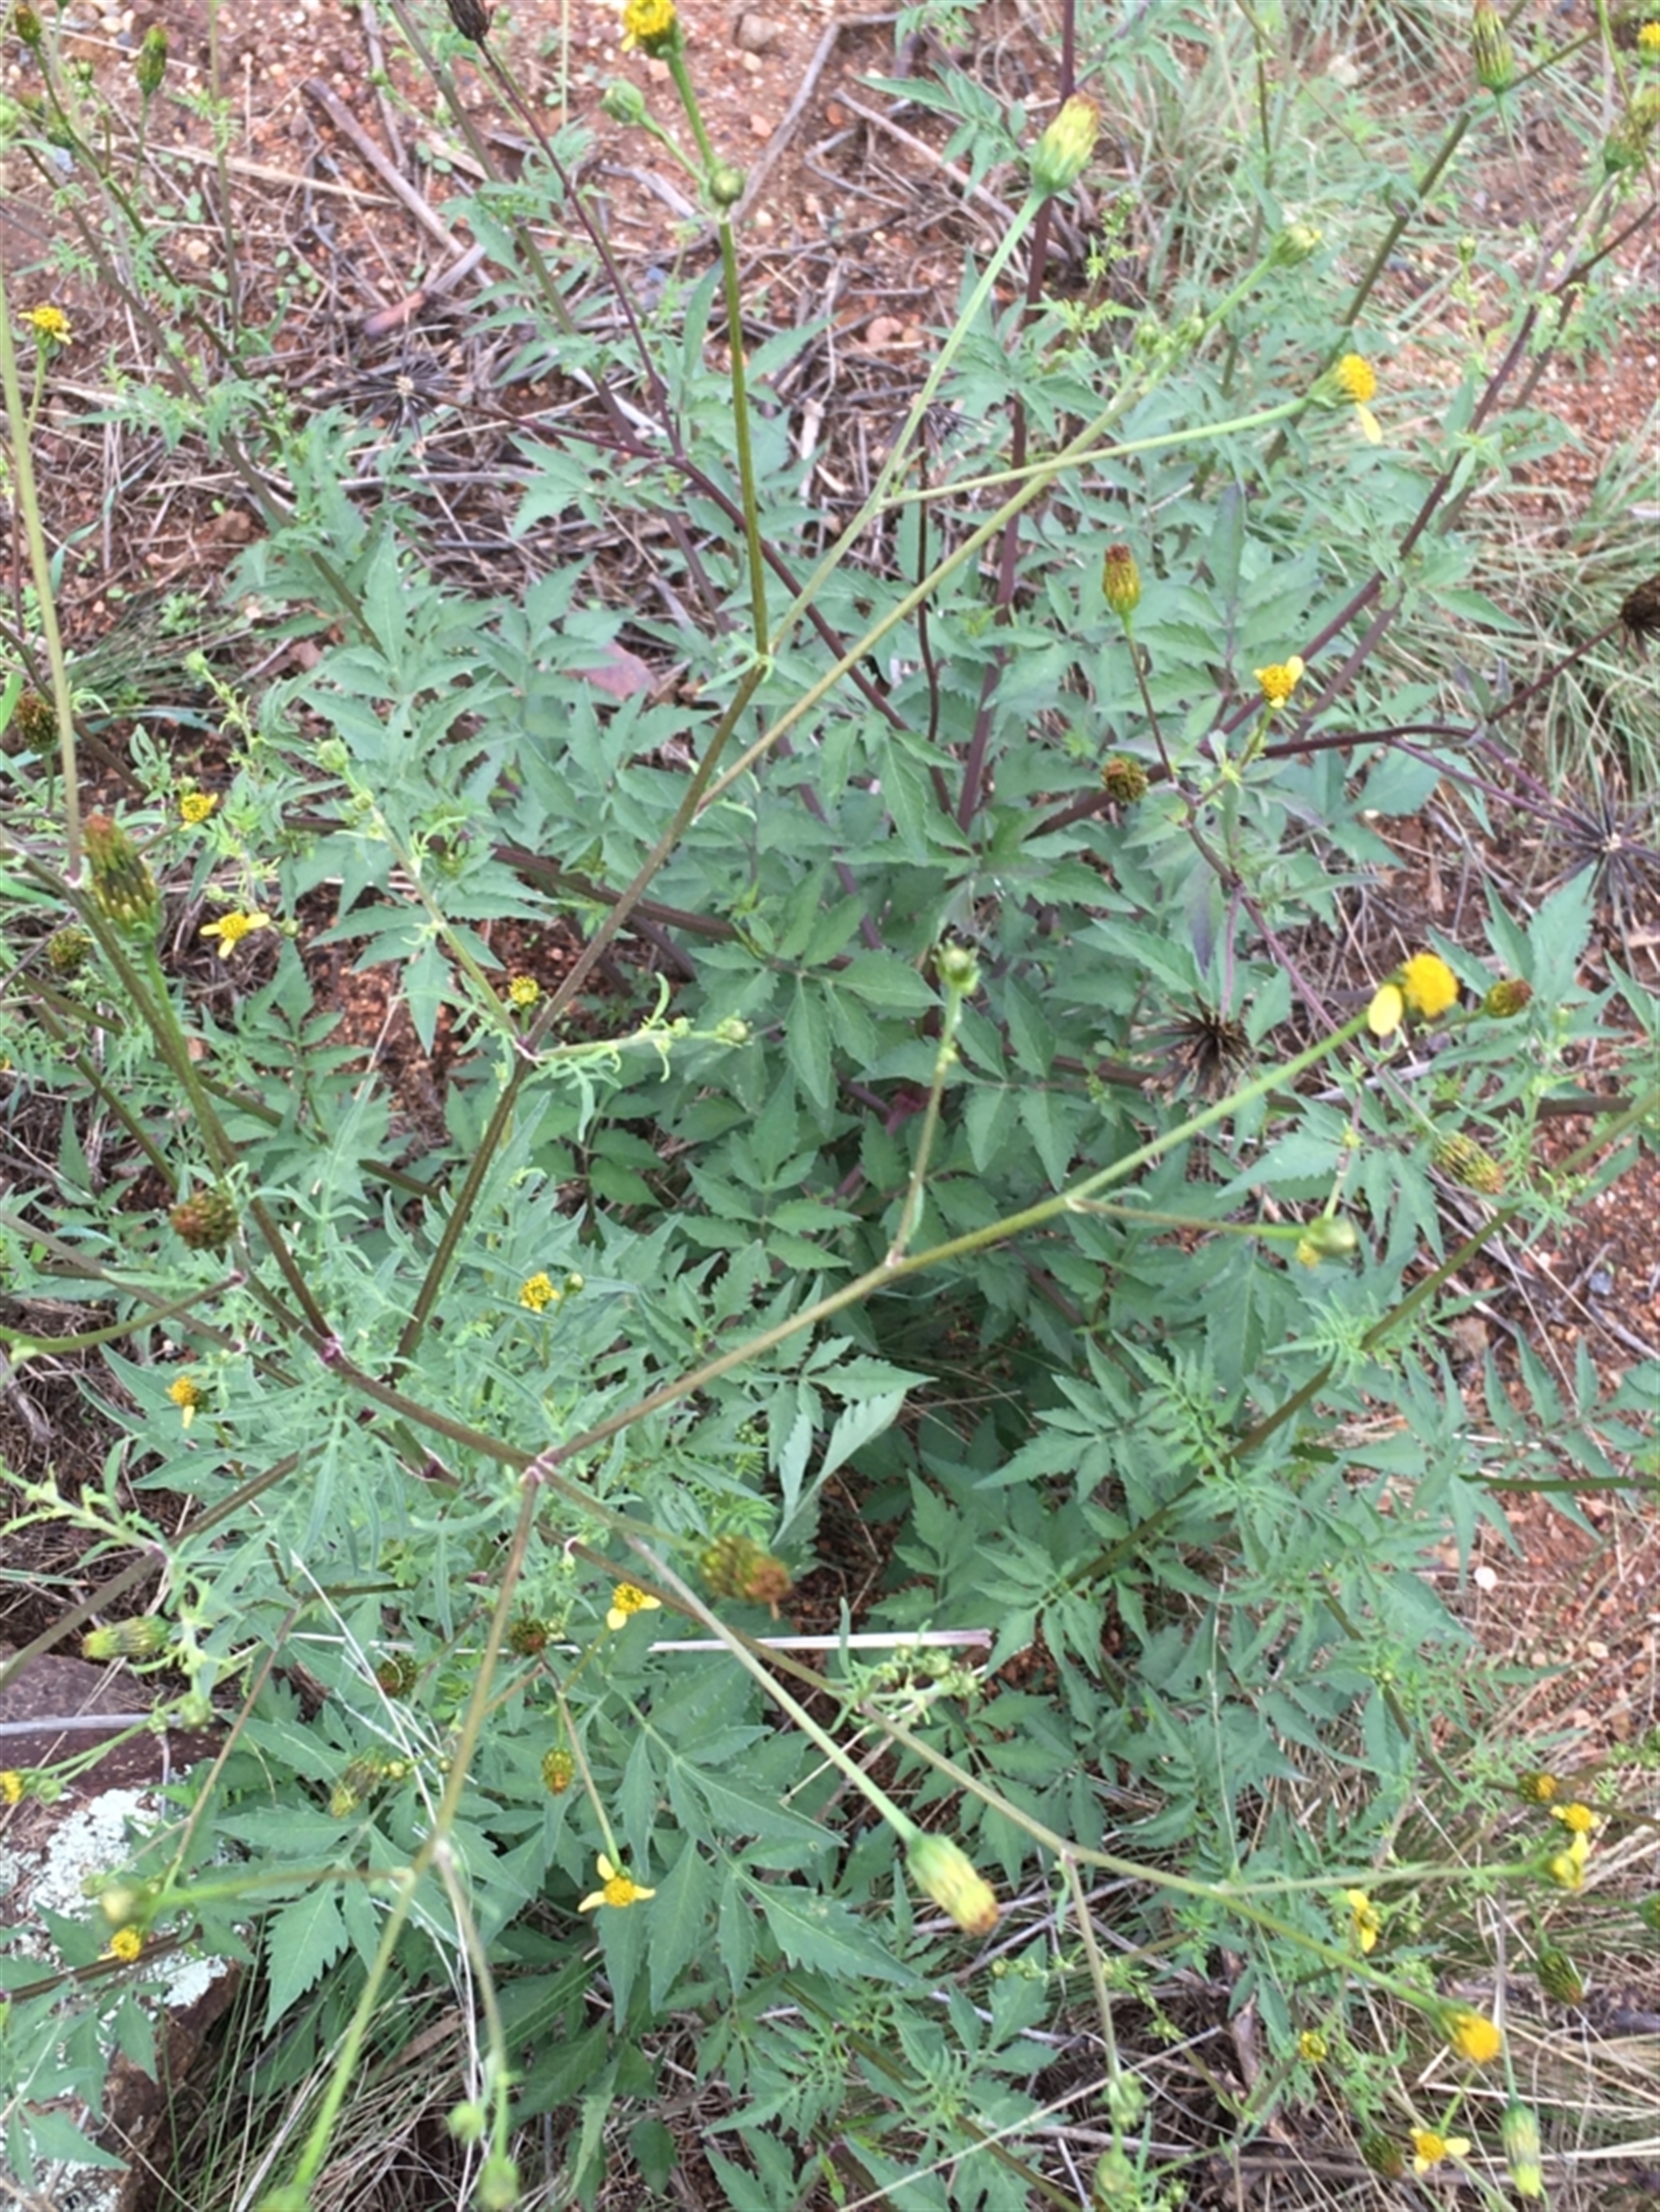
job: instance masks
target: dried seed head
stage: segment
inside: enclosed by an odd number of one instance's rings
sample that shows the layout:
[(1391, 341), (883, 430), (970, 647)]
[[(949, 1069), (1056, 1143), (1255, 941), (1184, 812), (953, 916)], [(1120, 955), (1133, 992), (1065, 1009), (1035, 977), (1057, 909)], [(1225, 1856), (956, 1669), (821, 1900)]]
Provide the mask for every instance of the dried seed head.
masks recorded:
[(464, 37), (476, 43), (482, 44), (487, 40), (492, 23), (492, 11), (482, 4), (482, 0), (447, 0), (448, 10), (453, 26)]
[(239, 1217), (232, 1197), (222, 1187), (200, 1190), (171, 1207), (168, 1219), (182, 1241), (192, 1250), (221, 1252), (232, 1243), (239, 1227)]
[(699, 1557), (699, 1569), (709, 1588), (714, 1595), (766, 1605), (775, 1613), (793, 1586), (786, 1565), (745, 1536), (730, 1532), (714, 1538)]
[(93, 951), (93, 941), (89, 932), (76, 924), (55, 930), (47, 941), (47, 962), (53, 974), (64, 981), (80, 973)]
[(57, 735), (56, 716), (51, 702), (34, 689), (24, 689), (16, 700), (1, 743), (7, 752), (34, 756), (42, 755), (52, 748)]
[(108, 815), (96, 814), (87, 816), (84, 828), (93, 897), (108, 920), (129, 931), (150, 930), (160, 913), (160, 896), (153, 878), (131, 838)]
[(1510, 1019), (1523, 1011), (1533, 999), (1532, 985), (1522, 977), (1503, 978), (1491, 986), (1483, 1001), (1483, 1011), (1489, 1018), (1502, 1020)]
[(546, 1753), (541, 1762), (541, 1774), (544, 1783), (550, 1793), (555, 1796), (562, 1795), (571, 1786), (576, 1773), (575, 1761), (570, 1750), (563, 1746), (556, 1746)]
[(1587, 1989), (1582, 1975), (1571, 1956), (1559, 1947), (1546, 1944), (1538, 1951), (1536, 1969), (1540, 1985), (1548, 1995), (1563, 2004), (1576, 2005), (1583, 2002)]
[(1497, 1196), (1506, 1187), (1504, 1167), (1474, 1141), (1460, 1132), (1438, 1138), (1432, 1150), (1433, 1165), (1452, 1181), (1484, 1195)]
[(1100, 779), (1108, 796), (1115, 805), (1133, 804), (1144, 798), (1148, 788), (1148, 775), (1141, 764), (1127, 755), (1113, 754), (1104, 761), (1100, 770)]

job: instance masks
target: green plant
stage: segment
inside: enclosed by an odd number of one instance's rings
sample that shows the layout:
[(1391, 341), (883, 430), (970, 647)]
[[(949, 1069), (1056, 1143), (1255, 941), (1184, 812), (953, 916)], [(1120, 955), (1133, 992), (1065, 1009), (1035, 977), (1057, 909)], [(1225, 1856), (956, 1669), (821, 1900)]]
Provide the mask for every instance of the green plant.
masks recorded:
[[(1227, 2118), (1241, 2132), (1341, 2055), (1345, 2096), (1397, 2158), (1429, 2169), (1471, 2121), (1411, 2105), (1368, 2007), (1475, 2067), (1502, 2046), (1486, 2015), (1442, 1989), (1444, 1932), (1575, 1847), (1514, 1832), (1466, 1797), (1451, 1744), (1488, 1729), (1478, 1683), (1449, 1665), (1467, 1639), (1418, 1569), (1449, 1535), (1465, 1558), (1509, 1487), (1541, 1478), (1542, 1426), (1598, 1480), (1641, 1446), (1628, 1394), (1521, 1361), (1519, 1407), (1491, 1373), (1478, 1435), (1441, 1338), (1463, 1270), (1499, 1232), (1525, 1237), (1608, 1186), (1654, 1125), (1656, 1009), (1634, 982), (1580, 980), (1597, 885), (1583, 870), (1528, 917), (1494, 901), (1433, 943), (1370, 917), (1368, 887), (1402, 822), (1445, 783), (1478, 814), (1523, 788), (1487, 705), (1443, 720), (1456, 674), (1438, 624), (1510, 633), (1483, 577), (1481, 492), (1542, 448), (1512, 379), (1555, 342), (1623, 220), (1608, 182), (1587, 188), (1586, 245), (1510, 308), (1504, 343), (1465, 375), (1422, 452), (1395, 441), (1389, 255), (1448, 182), (1465, 142), (1500, 129), (1489, 86), (1450, 102), (1409, 189), (1364, 132), (1331, 155), (1329, 94), (1266, 18), (1205, 63), (1198, 97), (1233, 111), (1163, 215), (1143, 197), (1156, 302), (1133, 317), (1068, 315), (1044, 294), (1052, 207), (1089, 161), (1095, 121), (1152, 114), (1173, 163), (1186, 16), (1168, 9), (1103, 35), (1011, 188), (1018, 212), (996, 253), (969, 273), (852, 518), (820, 513), (776, 401), (808, 337), (746, 326), (728, 166), (706, 131), (667, 0), (630, 0), (634, 42), (668, 63), (719, 266), (674, 280), (649, 308), (569, 180), (573, 132), (468, 203), (501, 271), (488, 318), (530, 330), (515, 364), (579, 373), (591, 394), (558, 436), (527, 435), (514, 526), (645, 541), (649, 569), (566, 548), (526, 590), (482, 597), (438, 572), (416, 443), (325, 410), (302, 424), (255, 388), (167, 394), (191, 436), (280, 468), (292, 502), (241, 564), (239, 584), (320, 643), (311, 665), (225, 707), (233, 758), (219, 804), (141, 746), (140, 796), (117, 817), (78, 814), (73, 671), (53, 623), (54, 594), (0, 285), (0, 355), (59, 758), (13, 782), (4, 1052), (29, 1148), (0, 1211), (10, 1357), (86, 1358), (103, 1467), (68, 1495), (12, 1473), (10, 1527), (72, 1526), (112, 1569), (53, 1632), (165, 1672), (169, 1710), (224, 1743), (12, 1991), (8, 2142), (32, 2177), (68, 2139), (44, 2107), (69, 2090), (94, 2103), (102, 1992), (179, 1947), (246, 1958), (257, 1942), (266, 2031), (304, 2022), (303, 2057), (329, 2052), (270, 2208), (316, 2202), (386, 2022), (434, 1986), (476, 2023), (451, 2135), (460, 2185), (504, 2206), (528, 2185), (521, 2129), (566, 2115), (546, 2178), (594, 2202), (616, 2115), (661, 2187), (676, 2146), (651, 2107), (654, 2055), (678, 2023), (724, 2109), (709, 2164), (733, 2202), (784, 2208), (816, 2183), (901, 2193), (908, 2210), (1064, 2198), (1046, 2126), (1051, 2022), (1082, 2013), (1106, 2053), (1096, 2201), (1166, 2206), (1184, 2186), (1120, 2050), (1127, 2009), (1165, 2047), (1187, 1982), (1260, 2023), (1272, 2060)], [(865, 1633), (891, 1640), (878, 1660), (849, 1637), (818, 1672), (776, 1636), (787, 1595), (822, 1548), (827, 1500), (850, 1478), (867, 1521), (891, 1528)], [(306, 956), (344, 946), (406, 1012), (435, 1094), (401, 1094), (318, 1007)], [(1622, 1027), (1630, 1096), (1547, 1156), (1542, 1117)], [(169, 310), (120, 190), (92, 265), (158, 321)], [(574, 308), (537, 240), (560, 209), (606, 316)], [(1009, 164), (1018, 134), (966, 100), (973, 171)], [(1347, 1004), (1327, 964), (1346, 930), (1368, 944)], [(451, 9), (518, 100), (470, 0)], [(941, 450), (935, 409), (993, 426)], [(672, 690), (631, 680), (639, 656), (680, 664)], [(71, 971), (48, 949), (67, 927), (93, 948)], [(530, 973), (551, 943), (569, 956), (544, 988)]]

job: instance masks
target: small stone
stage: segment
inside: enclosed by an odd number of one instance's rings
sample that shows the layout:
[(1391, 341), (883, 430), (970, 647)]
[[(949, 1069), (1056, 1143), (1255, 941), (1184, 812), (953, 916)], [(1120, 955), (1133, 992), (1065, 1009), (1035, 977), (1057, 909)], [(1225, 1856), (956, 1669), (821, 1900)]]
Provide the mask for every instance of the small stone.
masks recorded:
[(782, 33), (782, 27), (776, 20), (754, 10), (744, 10), (737, 16), (732, 34), (733, 42), (740, 51), (753, 54), (765, 52), (778, 43)]

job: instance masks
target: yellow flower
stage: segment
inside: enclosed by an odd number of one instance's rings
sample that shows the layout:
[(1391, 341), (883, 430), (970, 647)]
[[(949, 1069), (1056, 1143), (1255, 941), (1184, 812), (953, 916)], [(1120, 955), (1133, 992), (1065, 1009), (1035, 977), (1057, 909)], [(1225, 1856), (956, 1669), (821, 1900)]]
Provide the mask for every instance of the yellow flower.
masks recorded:
[(223, 959), (246, 937), (255, 931), (271, 926), (271, 917), (261, 911), (244, 912), (239, 911), (232, 912), (218, 921), (203, 925), (200, 932), (202, 937), (217, 939), (220, 956)]
[(1353, 1932), (1363, 1954), (1370, 1954), (1378, 1942), (1382, 1928), (1381, 1915), (1363, 1890), (1348, 1889), (1343, 1895), (1350, 1912)]
[(24, 1796), (26, 1787), (22, 1774), (15, 1770), (0, 1770), (0, 1798), (8, 1806), (16, 1806)]
[(1325, 2036), (1318, 2031), (1305, 2030), (1298, 2038), (1298, 2049), (1299, 2056), (1307, 2062), (1317, 2065), (1324, 2062), (1329, 2055), (1329, 2046)]
[(540, 1314), (549, 1305), (559, 1302), (561, 1295), (546, 1272), (539, 1272), (524, 1282), (519, 1292), (519, 1303), (527, 1309)]
[(1369, 404), (1377, 391), (1377, 377), (1370, 363), (1362, 355), (1352, 351), (1342, 356), (1334, 366), (1318, 379), (1312, 391), (1315, 399), (1331, 406), (1352, 405), (1363, 435), (1370, 444), (1380, 443), (1382, 432)]
[(578, 1909), (585, 1913), (606, 1906), (621, 1908), (654, 1896), (654, 1889), (640, 1886), (603, 1854), (597, 1860), (597, 1871), (603, 1888), (581, 1901)]
[(1422, 953), (1413, 956), (1405, 964), (1397, 979), (1408, 1007), (1428, 1020), (1434, 1020), (1457, 1003), (1459, 985), (1447, 963), (1433, 954)]
[(1305, 671), (1305, 664), (1300, 656), (1293, 655), (1284, 663), (1274, 664), (1255, 670), (1255, 674), (1270, 711), (1274, 711), (1286, 704)]
[(506, 994), (508, 1002), (515, 1007), (529, 1008), (538, 1002), (541, 994), (540, 986), (533, 977), (518, 974), (510, 979)]
[(1468, 2156), (1472, 2146), (1469, 2139), (1459, 2137), (1446, 2138), (1433, 2131), (1414, 2128), (1411, 2132), (1414, 2155), (1412, 2163), (1414, 2173), (1421, 2177), (1448, 2158), (1459, 2158)]
[(1591, 1808), (1580, 1802), (1571, 1802), (1567, 1805), (1553, 1808), (1551, 1817), (1561, 1823), (1576, 1837), (1589, 1837), (1599, 1824), (1596, 1814)]
[(1575, 1892), (1583, 1887), (1585, 1866), (1589, 1855), (1590, 1841), (1587, 1832), (1580, 1831), (1572, 1832), (1567, 1848), (1549, 1858), (1546, 1869), (1551, 1879), (1565, 1889)]
[(661, 1608), (661, 1601), (631, 1584), (624, 1583), (615, 1586), (611, 1605), (607, 1614), (607, 1626), (614, 1633), (620, 1632), (626, 1625), (629, 1619), (640, 1612)]
[(1660, 21), (1650, 21), (1644, 23), (1638, 30), (1637, 41), (1638, 50), (1646, 58), (1660, 60)]
[(67, 344), (70, 342), (71, 329), (67, 318), (60, 308), (48, 304), (25, 310), (22, 319), (31, 326), (40, 339)]
[(1474, 2065), (1487, 2065), (1502, 2052), (1504, 2042), (1502, 2032), (1493, 2020), (1466, 2009), (1449, 2012), (1443, 2021), (1443, 2030), (1454, 2050)]
[(136, 1961), (144, 1951), (144, 1937), (137, 1928), (128, 1927), (118, 1929), (111, 1939), (106, 1954), (126, 1963)]
[(1376, 396), (1377, 383), (1375, 371), (1363, 356), (1351, 352), (1343, 356), (1336, 365), (1334, 374), (1339, 387), (1350, 400), (1357, 405), (1363, 405)]
[(208, 819), (219, 803), (217, 795), (197, 792), (185, 794), (180, 800), (179, 809), (182, 823), (188, 827), (199, 826)]
[(653, 58), (663, 58), (680, 50), (681, 42), (680, 27), (674, 0), (626, 0), (622, 9), (623, 50), (638, 48)]
[(1459, 985), (1449, 966), (1436, 955), (1423, 953), (1414, 956), (1376, 992), (1367, 1012), (1368, 1026), (1375, 1036), (1383, 1039), (1398, 1031), (1408, 1008), (1427, 1020), (1433, 1020), (1457, 1003)]
[(180, 1409), (182, 1418), (182, 1425), (187, 1429), (190, 1426), (196, 1411), (205, 1402), (205, 1393), (188, 1374), (181, 1374), (169, 1386), (166, 1395)]

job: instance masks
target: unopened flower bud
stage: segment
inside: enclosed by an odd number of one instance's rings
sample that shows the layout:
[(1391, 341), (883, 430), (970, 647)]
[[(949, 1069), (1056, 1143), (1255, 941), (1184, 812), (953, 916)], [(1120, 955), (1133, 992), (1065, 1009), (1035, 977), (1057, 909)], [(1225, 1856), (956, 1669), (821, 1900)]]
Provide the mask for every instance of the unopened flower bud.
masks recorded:
[(1524, 1802), (1537, 1805), (1549, 1805), (1560, 1793), (1561, 1785), (1557, 1776), (1545, 1770), (1528, 1770), (1517, 1775), (1515, 1785), (1516, 1795)]
[(716, 1025), (714, 1034), (720, 1042), (734, 1047), (748, 1042), (751, 1033), (750, 1025), (740, 1018), (731, 1015), (723, 1019)]
[(420, 1671), (418, 1663), (412, 1653), (393, 1653), (380, 1660), (374, 1668), (374, 1680), (386, 1695), (400, 1698), (407, 1697), (418, 1684)]
[(1102, 562), (1102, 594), (1110, 611), (1121, 620), (1127, 619), (1139, 605), (1141, 595), (1141, 578), (1133, 550), (1127, 544), (1116, 543), (1108, 548)]
[(1501, 93), (1515, 80), (1515, 57), (1507, 29), (1491, 0), (1475, 0), (1471, 36), (1474, 72), (1478, 83), (1489, 91)]
[(468, 2144), (476, 2143), (482, 2138), (488, 2126), (488, 2115), (483, 2107), (476, 2101), (468, 2100), (458, 2104), (450, 2109), (446, 2119), (447, 2130), (456, 2141)]
[(552, 1748), (543, 1757), (540, 1771), (545, 1787), (552, 1795), (559, 1796), (568, 1790), (575, 1776), (576, 1769), (573, 1755), (566, 1747)]
[(648, 112), (648, 104), (642, 91), (630, 80), (614, 80), (607, 86), (600, 103), (602, 111), (608, 118), (625, 127), (637, 127), (647, 122)]
[(935, 963), (940, 980), (948, 991), (959, 997), (968, 997), (978, 988), (980, 979), (978, 962), (971, 949), (954, 942), (941, 943), (936, 952)]
[(1533, 997), (1532, 986), (1523, 978), (1504, 978), (1494, 983), (1488, 990), (1483, 1001), (1482, 1011), (1490, 1018), (1502, 1020), (1512, 1018), (1524, 1010)]
[(1031, 156), (1031, 175), (1033, 189), (1045, 199), (1067, 190), (1079, 177), (1092, 155), (1099, 128), (1100, 112), (1094, 100), (1076, 93), (1067, 99), (1040, 137)]
[(1134, 2161), (1122, 2149), (1114, 2148), (1103, 2153), (1096, 2162), (1091, 2182), (1091, 2212), (1110, 2212), (1110, 2208), (1120, 2205), (1132, 2205), (1141, 2201), (1140, 2178)]
[(37, 50), (43, 42), (43, 30), (41, 20), (35, 10), (20, 0), (12, 15), (11, 27), (15, 35), (22, 44), (32, 50)]
[(134, 65), (135, 79), (144, 99), (150, 100), (160, 88), (165, 74), (169, 55), (169, 42), (165, 29), (158, 23), (153, 25), (146, 31)]
[(911, 1844), (907, 1857), (908, 1870), (917, 1888), (967, 1934), (987, 1936), (997, 1924), (999, 1908), (995, 1894), (957, 1844), (950, 1837), (924, 1832)]
[(1359, 1234), (1353, 1222), (1345, 1217), (1333, 1214), (1320, 1214), (1304, 1224), (1299, 1244), (1310, 1246), (1320, 1258), (1350, 1258), (1359, 1248)]
[(520, 2176), (516, 2163), (505, 2153), (496, 2152), (488, 2157), (481, 2169), (474, 2198), (482, 2212), (512, 2212), (520, 2201)]
[(735, 206), (742, 197), (747, 180), (745, 170), (735, 164), (725, 162), (716, 162), (710, 168), (706, 180), (710, 200), (716, 208), (723, 211)]
[(169, 1639), (169, 1624), (157, 1615), (144, 1615), (89, 1631), (82, 1639), (82, 1655), (88, 1661), (105, 1663), (122, 1659), (150, 1659), (164, 1650)]
[(1271, 251), (1271, 257), (1275, 265), (1281, 266), (1296, 265), (1312, 257), (1323, 242), (1323, 233), (1318, 227), (1306, 222), (1296, 222), (1286, 226), (1275, 236)]
[(1508, 2104), (1501, 2118), (1501, 2142), (1511, 2182), (1519, 2196), (1535, 2199), (1544, 2196), (1540, 2132), (1537, 2119), (1531, 2109), (1516, 2100)]

